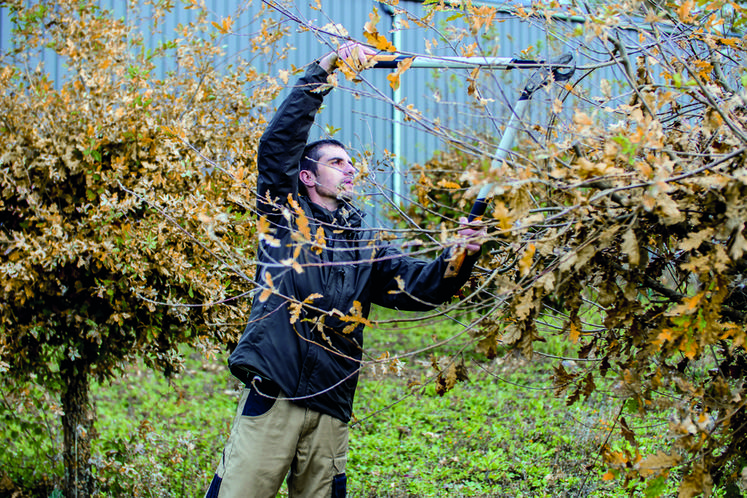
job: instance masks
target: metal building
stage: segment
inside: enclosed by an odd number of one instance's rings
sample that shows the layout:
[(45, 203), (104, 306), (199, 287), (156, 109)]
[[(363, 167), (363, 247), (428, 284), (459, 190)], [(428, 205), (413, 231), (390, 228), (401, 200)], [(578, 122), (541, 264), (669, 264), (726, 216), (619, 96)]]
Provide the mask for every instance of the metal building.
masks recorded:
[[(450, 129), (499, 134), (505, 119), (485, 119), (485, 109), (478, 109), (467, 91), (468, 70), (411, 69), (400, 78), (400, 89), (392, 90), (387, 79), (388, 70), (370, 70), (365, 72), (366, 83), (355, 85), (340, 78), (345, 90), (335, 90), (325, 100), (325, 108), (317, 119), (318, 126), (312, 131), (312, 139), (319, 138), (334, 130), (334, 137), (350, 146), (353, 152), (371, 151), (380, 161), (387, 150), (393, 159), (382, 162), (376, 181), (387, 189), (393, 199), (404, 200), (408, 187), (402, 175), (412, 163), (422, 163), (447, 144), (424, 123), (404, 120), (401, 112), (396, 112), (392, 103), (411, 105), (430, 120)], [(219, 38), (225, 54), (220, 64), (228, 66), (247, 54), (247, 43), (267, 16), (281, 21), (289, 28), (290, 36), (279, 42), (293, 46), (285, 67), (302, 66), (329, 51), (329, 41), (302, 26), (310, 24), (319, 28), (330, 23), (342, 25), (354, 39), (364, 40), (363, 27), (375, 9), (380, 16), (379, 31), (389, 37), (398, 50), (409, 53), (425, 53), (430, 40), (441, 39), (438, 47), (429, 46), (434, 54), (448, 56), (460, 55), (455, 47), (444, 41), (443, 34), (427, 28), (419, 28), (411, 22), (404, 28), (406, 20), (395, 18), (391, 6), (371, 0), (272, 1), (250, 0), (239, 2), (232, 0), (203, 0), (211, 20), (218, 22), (229, 16), (234, 20), (232, 32)], [(489, 34), (477, 36), (482, 44), (495, 47), (499, 56), (514, 57), (529, 49), (542, 56), (567, 49), (551, 37), (541, 23), (523, 22), (501, 13)], [(178, 26), (194, 21), (197, 10), (188, 8), (189, 0), (172, 0), (173, 7), (165, 17), (157, 33), (150, 30), (154, 6), (143, 1), (132, 9), (125, 0), (100, 0), (99, 5), (119, 17), (139, 23), (145, 35), (146, 48), (152, 48), (162, 40), (172, 38)], [(520, 85), (527, 73), (491, 73), (494, 83), (489, 89), (492, 109), (486, 111), (493, 116), (508, 116)], [(0, 54), (13, 46), (9, 8), (0, 6)], [(51, 51), (40, 55), (46, 71), (55, 82), (65, 77), (65, 66)], [(399, 5), (415, 16), (424, 16), (428, 7), (421, 1), (402, 0)], [(436, 15), (436, 27), (451, 17), (459, 15), (459, 9)], [(535, 104), (535, 113), (547, 115), (548, 100)], [(162, 74), (169, 69), (169, 60), (159, 69)]]

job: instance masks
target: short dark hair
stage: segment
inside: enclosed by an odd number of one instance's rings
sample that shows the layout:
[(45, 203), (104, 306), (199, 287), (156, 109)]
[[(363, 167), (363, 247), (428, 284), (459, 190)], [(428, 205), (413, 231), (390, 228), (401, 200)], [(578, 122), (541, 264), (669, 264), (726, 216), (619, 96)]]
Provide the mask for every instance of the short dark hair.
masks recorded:
[[(308, 170), (316, 175), (318, 171), (318, 161), (321, 156), (321, 149), (325, 146), (335, 146), (346, 150), (345, 146), (340, 141), (333, 139), (322, 139), (310, 143), (306, 145), (301, 156), (299, 170)], [(301, 182), (299, 182), (299, 192), (308, 195), (305, 185)]]
[(329, 145), (339, 147), (346, 151), (345, 146), (340, 141), (333, 139), (321, 139), (307, 144), (304, 149), (300, 161), (300, 170), (307, 170), (317, 174), (317, 165), (318, 161), (321, 156), (321, 148)]

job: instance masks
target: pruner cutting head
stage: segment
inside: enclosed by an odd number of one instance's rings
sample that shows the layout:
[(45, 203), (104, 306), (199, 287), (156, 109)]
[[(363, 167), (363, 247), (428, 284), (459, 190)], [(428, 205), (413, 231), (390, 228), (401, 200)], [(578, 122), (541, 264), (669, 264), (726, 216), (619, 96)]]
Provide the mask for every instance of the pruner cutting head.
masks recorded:
[(556, 58), (549, 60), (530, 77), (522, 93), (521, 99), (529, 99), (533, 93), (542, 87), (554, 81), (560, 82), (569, 80), (574, 74), (576, 67), (573, 55), (568, 52)]

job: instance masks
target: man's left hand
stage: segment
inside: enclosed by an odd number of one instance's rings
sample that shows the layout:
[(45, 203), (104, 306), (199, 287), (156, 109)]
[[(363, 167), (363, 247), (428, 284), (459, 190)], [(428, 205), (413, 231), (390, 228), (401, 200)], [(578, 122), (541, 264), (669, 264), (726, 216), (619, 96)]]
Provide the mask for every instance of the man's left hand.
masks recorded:
[(340, 46), (336, 51), (329, 53), (322, 58), (319, 63), (321, 67), (325, 69), (328, 73), (332, 73), (337, 67), (337, 60), (346, 60), (354, 58), (361, 68), (365, 68), (368, 60), (376, 54), (376, 51), (360, 43), (354, 41), (350, 41)]
[(460, 224), (462, 227), (458, 232), (457, 247), (462, 247), (467, 254), (471, 256), (478, 253), (487, 235), (486, 227), (480, 222), (469, 222), (465, 216), (460, 219)]

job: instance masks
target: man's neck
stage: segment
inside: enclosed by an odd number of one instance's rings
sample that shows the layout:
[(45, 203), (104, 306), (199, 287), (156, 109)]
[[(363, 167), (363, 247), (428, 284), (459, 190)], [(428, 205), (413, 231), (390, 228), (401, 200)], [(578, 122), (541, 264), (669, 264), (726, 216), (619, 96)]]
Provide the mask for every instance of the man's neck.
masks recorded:
[(308, 196), (310, 201), (319, 206), (331, 212), (335, 211), (339, 208), (340, 204), (340, 200), (327, 197), (322, 197), (311, 191)]

